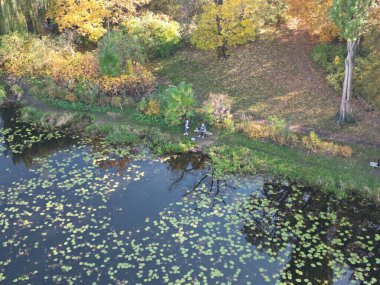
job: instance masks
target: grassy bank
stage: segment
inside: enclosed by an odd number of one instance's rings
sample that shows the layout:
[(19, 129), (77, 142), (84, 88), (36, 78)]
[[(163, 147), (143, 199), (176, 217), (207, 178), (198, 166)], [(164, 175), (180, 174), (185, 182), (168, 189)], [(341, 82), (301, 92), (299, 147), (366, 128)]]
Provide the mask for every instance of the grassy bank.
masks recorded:
[(364, 195), (369, 196), (377, 200), (379, 199), (380, 189), (380, 173), (376, 173), (369, 167), (368, 162), (379, 153), (377, 149), (366, 149), (355, 147), (353, 156), (349, 158), (338, 156), (322, 156), (291, 148), (274, 144), (270, 142), (259, 141), (250, 139), (245, 136), (240, 134), (226, 136), (224, 139), (224, 144), (233, 148), (242, 147), (249, 149), (249, 158), (248, 158), (255, 168), (268, 174), (284, 177), (305, 183), (312, 186), (317, 186), (324, 190), (335, 193), (338, 197), (343, 197), (352, 192), (359, 192)]
[(65, 132), (79, 134), (83, 137), (101, 138), (107, 143), (119, 146), (138, 144), (146, 144), (155, 154), (180, 153), (187, 152), (197, 144), (183, 137), (180, 129), (160, 122), (149, 121), (140, 119), (137, 112), (133, 109), (115, 110), (118, 112), (92, 112), (80, 110), (74, 105), (66, 105), (54, 104), (51, 109), (41, 108), (29, 106), (24, 106), (19, 109), (19, 118), (22, 122), (27, 123), (44, 130), (54, 130), (59, 129)]
[[(228, 133), (218, 129), (212, 137), (212, 145), (205, 148), (202, 145), (202, 139), (192, 143), (189, 137), (183, 136), (183, 129), (179, 126), (169, 126), (163, 122), (144, 120), (140, 118), (134, 109), (125, 109), (118, 112), (99, 113), (92, 113), (76, 111), (72, 117), (83, 120), (83, 115), (92, 119), (83, 127), (87, 136), (101, 136), (110, 144), (119, 145), (144, 143), (157, 154), (180, 153), (195, 149), (201, 150), (210, 155), (210, 162), (220, 174), (231, 173), (239, 173), (246, 174), (263, 173), (296, 181), (334, 193), (339, 197), (344, 197), (352, 193), (359, 193), (372, 199), (379, 200), (380, 188), (380, 174), (369, 167), (368, 162), (378, 155), (378, 150), (353, 145), (354, 154), (349, 158), (338, 156), (323, 156), (311, 153), (304, 150), (279, 145), (269, 141), (254, 140), (241, 133)], [(40, 115), (21, 115), (30, 122), (34, 121), (41, 126), (45, 126), (39, 123), (45, 117), (54, 117), (51, 112), (47, 111), (42, 112), (32, 108), (24, 108), (22, 112), (36, 112)], [(56, 117), (66, 117), (72, 110), (65, 108), (59, 108), (54, 112)]]

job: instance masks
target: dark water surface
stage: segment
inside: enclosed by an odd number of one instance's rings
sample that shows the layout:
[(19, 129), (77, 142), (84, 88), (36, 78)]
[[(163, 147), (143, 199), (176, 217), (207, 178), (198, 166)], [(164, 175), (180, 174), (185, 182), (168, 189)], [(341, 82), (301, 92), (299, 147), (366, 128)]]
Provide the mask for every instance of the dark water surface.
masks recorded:
[(320, 192), (287, 182), (269, 181), (259, 177), (244, 178), (235, 176), (224, 180), (214, 179), (212, 169), (200, 155), (186, 155), (161, 158), (150, 156), (146, 150), (123, 149), (107, 146), (101, 142), (93, 143), (63, 137), (58, 133), (39, 133), (27, 126), (15, 122), (14, 111), (2, 109), (0, 122), (0, 284), (380, 284), (380, 213), (378, 207), (357, 197), (341, 201)]

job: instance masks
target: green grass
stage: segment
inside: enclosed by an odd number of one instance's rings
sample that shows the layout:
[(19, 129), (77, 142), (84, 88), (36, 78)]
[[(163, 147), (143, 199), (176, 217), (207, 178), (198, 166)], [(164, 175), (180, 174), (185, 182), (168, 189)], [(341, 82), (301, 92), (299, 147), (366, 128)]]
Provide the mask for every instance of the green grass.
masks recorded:
[(380, 174), (377, 176), (373, 174), (371, 169), (368, 164), (369, 160), (379, 154), (377, 149), (366, 149), (354, 147), (354, 155), (350, 158), (326, 156), (321, 156), (307, 153), (304, 151), (274, 144), (270, 142), (264, 142), (250, 139), (240, 134), (234, 134), (224, 137), (223, 143), (229, 146), (238, 147), (247, 147), (251, 152), (251, 157), (253, 165), (259, 170), (271, 175), (276, 175), (289, 178), (290, 180), (301, 181), (312, 186), (318, 186), (327, 191), (333, 192), (338, 196), (342, 197), (352, 192), (358, 192), (365, 195), (379, 200), (380, 188)]

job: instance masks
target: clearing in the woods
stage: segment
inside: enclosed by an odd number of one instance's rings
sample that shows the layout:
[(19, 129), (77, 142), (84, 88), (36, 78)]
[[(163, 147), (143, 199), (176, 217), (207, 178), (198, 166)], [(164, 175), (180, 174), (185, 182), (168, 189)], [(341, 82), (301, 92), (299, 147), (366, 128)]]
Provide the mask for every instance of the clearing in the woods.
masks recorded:
[(201, 101), (207, 98), (209, 93), (223, 93), (234, 99), (234, 112), (239, 113), (253, 120), (262, 120), (272, 116), (277, 116), (286, 120), (291, 129), (303, 133), (313, 130), (323, 138), (353, 145), (380, 147), (380, 117), (378, 112), (370, 111), (358, 100), (354, 100), (353, 107), (358, 124), (339, 127), (336, 122), (336, 116), (342, 95), (327, 84), (324, 73), (313, 63), (310, 56), (313, 46), (313, 41), (305, 30), (285, 26), (280, 29), (262, 34), (254, 43), (231, 50), (230, 55), (226, 60), (217, 59), (213, 52), (205, 52), (189, 48), (183, 48), (174, 56), (154, 64), (157, 75), (164, 81), (176, 84), (182, 81), (193, 83), (193, 88)]

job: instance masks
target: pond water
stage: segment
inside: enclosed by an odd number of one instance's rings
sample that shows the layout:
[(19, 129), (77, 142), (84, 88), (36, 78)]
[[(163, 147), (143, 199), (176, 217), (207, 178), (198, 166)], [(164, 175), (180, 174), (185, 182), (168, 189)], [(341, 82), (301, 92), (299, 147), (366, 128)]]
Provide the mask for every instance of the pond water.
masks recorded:
[(259, 176), (250, 178), (234, 176), (219, 180), (214, 178), (212, 168), (201, 155), (187, 155), (156, 158), (143, 148), (133, 149), (110, 147), (101, 141), (93, 142), (67, 138), (57, 132), (39, 133), (30, 127), (17, 122), (14, 111), (2, 109), (0, 113), (0, 284), (242, 284), (380, 284), (380, 214), (378, 206), (354, 197), (341, 201), (315, 190), (284, 181), (269, 180)]

